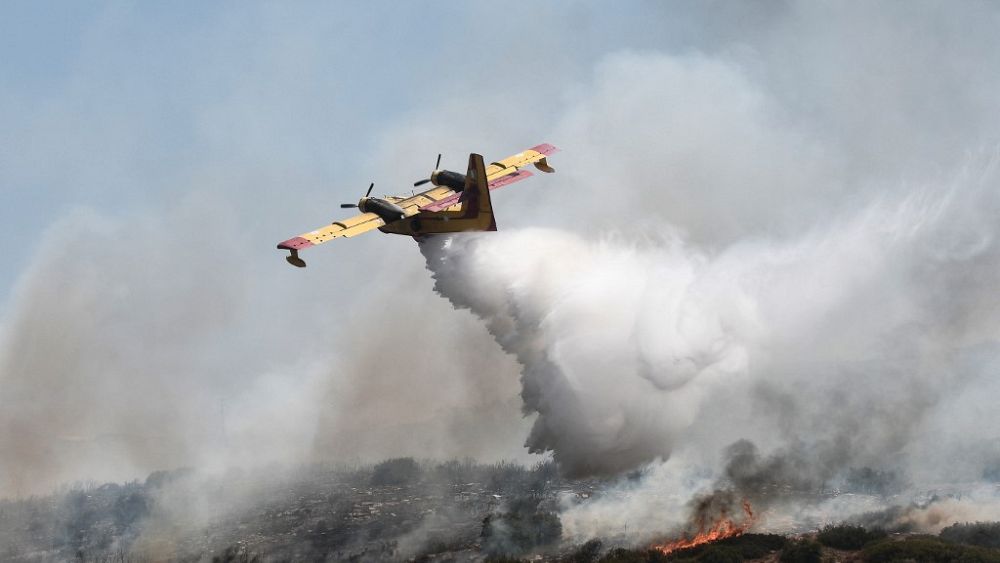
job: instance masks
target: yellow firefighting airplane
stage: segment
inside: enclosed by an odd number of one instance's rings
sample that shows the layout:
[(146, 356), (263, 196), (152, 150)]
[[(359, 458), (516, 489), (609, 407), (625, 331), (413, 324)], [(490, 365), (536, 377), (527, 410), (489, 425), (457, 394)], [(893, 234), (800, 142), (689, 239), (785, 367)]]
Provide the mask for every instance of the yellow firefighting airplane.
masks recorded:
[(296, 267), (305, 267), (306, 263), (297, 255), (300, 250), (342, 237), (352, 237), (377, 228), (382, 232), (412, 236), (418, 239), (424, 235), (464, 231), (478, 231), (497, 230), (491, 204), (490, 191), (531, 176), (531, 171), (521, 169), (532, 164), (540, 171), (550, 173), (554, 171), (545, 158), (559, 149), (549, 144), (542, 144), (486, 166), (482, 155), (470, 154), (467, 174), (439, 169), (441, 154), (430, 177), (416, 182), (415, 187), (430, 183), (435, 187), (408, 197), (387, 196), (383, 198), (370, 197), (374, 184), (370, 185), (367, 193), (355, 204), (342, 204), (341, 208), (358, 208), (362, 213), (282, 242), (276, 248), (290, 251), (287, 261)]

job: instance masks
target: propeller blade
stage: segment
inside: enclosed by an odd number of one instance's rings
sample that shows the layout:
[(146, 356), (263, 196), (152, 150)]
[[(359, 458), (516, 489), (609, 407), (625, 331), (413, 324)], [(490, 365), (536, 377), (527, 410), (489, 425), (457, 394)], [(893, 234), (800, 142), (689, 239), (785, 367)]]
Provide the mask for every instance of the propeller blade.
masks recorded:
[[(414, 187), (418, 187), (432, 181), (431, 178), (427, 178), (418, 181), (414, 183)], [(439, 153), (435, 164), (434, 171), (438, 170), (441, 162), (442, 155), (443, 154)]]
[(357, 208), (358, 206), (357, 204), (343, 203), (345, 204), (340, 204), (340, 207), (343, 208)]
[(365, 197), (369, 197), (372, 191), (374, 184), (374, 182), (372, 182), (369, 187), (365, 195)]

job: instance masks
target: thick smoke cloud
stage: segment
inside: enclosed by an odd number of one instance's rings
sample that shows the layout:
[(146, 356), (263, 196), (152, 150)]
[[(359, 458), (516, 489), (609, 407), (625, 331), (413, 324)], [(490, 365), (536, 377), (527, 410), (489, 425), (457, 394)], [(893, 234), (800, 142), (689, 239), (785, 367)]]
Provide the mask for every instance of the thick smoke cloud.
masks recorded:
[[(272, 7), (246, 19), (204, 18), (209, 28), (179, 35), (196, 53), (175, 62), (167, 50), (151, 49), (170, 86), (204, 103), (163, 129), (156, 109), (184, 100), (147, 98), (149, 83), (116, 77), (114, 68), (143, 69), (148, 60), (108, 59), (104, 37), (135, 27), (117, 11), (103, 19), (64, 97), (7, 119), (27, 140), (3, 155), (5, 185), (46, 185), (53, 196), (104, 210), (53, 225), (8, 301), (0, 360), (2, 494), (29, 493), (75, 478), (126, 479), (160, 468), (376, 458), (388, 455), (508, 457), (548, 451), (570, 475), (612, 474), (652, 464), (642, 485), (628, 484), (622, 498), (566, 507), (565, 531), (580, 536), (624, 528), (650, 536), (682, 525), (692, 496), (778, 468), (802, 487), (838, 483), (864, 467), (917, 485), (939, 479), (977, 480), (998, 461), (994, 420), (998, 276), (994, 148), (1000, 139), (997, 10), (989, 4), (887, 3), (872, 7), (778, 2), (762, 8), (647, 5), (633, 17), (556, 4), (496, 31), (503, 44), (483, 42), (480, 26), (494, 11), (481, 5), (423, 24), (453, 31), (444, 42), (423, 49), (408, 30), (395, 39), (418, 51), (419, 63), (397, 65), (398, 51), (339, 74), (336, 54), (362, 52), (411, 25), (413, 15), (357, 14), (381, 31)], [(545, 140), (565, 149), (551, 160), (559, 172), (495, 193), (501, 232), (430, 242), (421, 249), (444, 299), (438, 299), (410, 241), (374, 237), (316, 251), (307, 271), (291, 271), (275, 256), (274, 241), (327, 221), (351, 185), (404, 186), (441, 151), (451, 169), (471, 150), (497, 156)], [(146, 130), (173, 140), (168, 149), (144, 153)], [(84, 148), (57, 159), (51, 145), (67, 138)], [(874, 507), (822, 506), (813, 513), (841, 514)], [(741, 439), (753, 444), (753, 458), (726, 449)], [(276, 41), (246, 45), (246, 28)], [(527, 60), (514, 81), (496, 72)], [(733, 458), (749, 462), (744, 473), (725, 474)], [(155, 195), (134, 196), (135, 186), (156, 186)], [(108, 82), (122, 92), (105, 105)], [(101, 184), (100, 198), (79, 198)], [(111, 131), (96, 143), (87, 131)]]
[(669, 458), (675, 450), (701, 461), (730, 442), (750, 438), (774, 453), (764, 457), (749, 441), (726, 448), (727, 481), (740, 493), (760, 497), (767, 487), (814, 491), (844, 483), (852, 470), (896, 472), (926, 482), (982, 476), (982, 458), (944, 464), (927, 452), (973, 450), (990, 442), (998, 428), (988, 424), (946, 444), (926, 442), (926, 437), (950, 426), (941, 408), (956, 408), (949, 400), (988, 380), (997, 364), (996, 331), (999, 327), (986, 287), (1000, 282), (995, 228), (987, 219), (997, 207), (995, 155), (970, 164), (943, 189), (916, 189), (898, 200), (885, 199), (818, 226), (799, 237), (736, 243), (716, 252), (703, 251), (668, 233), (659, 240), (632, 243), (621, 238), (591, 241), (556, 231), (535, 230), (434, 239), (421, 245), (442, 296), (482, 317), (498, 342), (522, 363), (522, 391), (526, 412), (539, 414), (526, 443), (533, 452), (549, 451), (569, 475), (613, 474)]
[[(703, 252), (671, 235), (638, 246), (621, 240), (590, 241), (555, 231), (533, 230), (442, 239), (422, 245), (440, 293), (484, 318), (495, 338), (523, 364), (523, 397), (527, 411), (540, 413), (527, 443), (535, 451), (550, 451), (570, 474), (613, 473), (669, 456), (679, 435), (699, 435), (700, 443), (757, 434), (777, 437), (780, 443), (828, 444), (814, 465), (833, 469), (832, 461), (849, 459), (869, 466), (903, 454), (942, 397), (958, 393), (991, 366), (997, 318), (982, 315), (992, 300), (980, 290), (983, 274), (996, 281), (992, 227), (979, 214), (996, 206), (990, 160), (983, 178), (962, 177), (952, 189), (938, 194), (915, 192), (901, 202), (873, 204), (852, 217), (836, 220), (796, 239), (738, 243), (716, 253)], [(980, 273), (972, 278), (951, 273), (967, 267)]]
[[(250, 385), (241, 385), (242, 374), (260, 369), (261, 355), (247, 352), (240, 358), (220, 354), (220, 350), (251, 347), (255, 334), (233, 334), (232, 327), (254, 313), (245, 307), (253, 286), (241, 248), (217, 246), (217, 252), (191, 255), (185, 249), (200, 244), (204, 236), (220, 238), (235, 227), (232, 216), (211, 209), (219, 204), (212, 197), (187, 198), (163, 217), (149, 217), (124, 225), (84, 211), (75, 212), (50, 231), (34, 268), (23, 277), (6, 329), (0, 372), (0, 428), (0, 487), (8, 494), (33, 494), (41, 487), (95, 478), (129, 480), (153, 470), (193, 464), (215, 468), (228, 464), (305, 458), (310, 448), (312, 403), (306, 400), (315, 381), (306, 364), (295, 379), (260, 370)], [(283, 413), (290, 409), (301, 413), (291, 421)], [(261, 443), (269, 444), (267, 454), (258, 450)], [(139, 263), (135, 259), (137, 252), (146, 257)]]

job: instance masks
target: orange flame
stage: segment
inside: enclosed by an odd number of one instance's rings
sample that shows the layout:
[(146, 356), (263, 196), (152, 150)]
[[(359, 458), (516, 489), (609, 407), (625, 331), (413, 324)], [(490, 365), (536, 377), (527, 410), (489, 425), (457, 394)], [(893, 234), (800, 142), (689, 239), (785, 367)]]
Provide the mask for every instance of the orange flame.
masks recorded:
[(681, 549), (689, 548), (706, 543), (742, 535), (755, 523), (755, 516), (749, 501), (743, 499), (742, 505), (745, 516), (739, 522), (727, 516), (725, 510), (720, 514), (719, 518), (707, 526), (705, 521), (701, 518), (697, 523), (699, 531), (692, 537), (685, 536), (679, 539), (662, 544), (653, 545), (652, 548), (660, 551), (665, 554)]

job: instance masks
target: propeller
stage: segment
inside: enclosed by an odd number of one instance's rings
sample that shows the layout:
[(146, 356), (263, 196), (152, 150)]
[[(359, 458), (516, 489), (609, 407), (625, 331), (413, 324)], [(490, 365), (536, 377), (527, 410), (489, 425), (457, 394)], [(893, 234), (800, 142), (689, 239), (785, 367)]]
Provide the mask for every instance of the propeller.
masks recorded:
[[(431, 177), (424, 179), (420, 180), (414, 183), (414, 187), (418, 187), (431, 181)], [(438, 170), (439, 168), (442, 155), (439, 153), (437, 157), (437, 160), (435, 165), (434, 170)]]
[[(345, 203), (340, 205), (341, 208), (357, 208), (358, 204)], [(375, 182), (372, 182), (369, 187), (364, 197), (366, 198), (370, 196)]]

